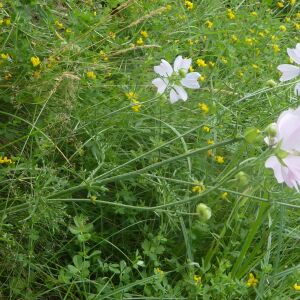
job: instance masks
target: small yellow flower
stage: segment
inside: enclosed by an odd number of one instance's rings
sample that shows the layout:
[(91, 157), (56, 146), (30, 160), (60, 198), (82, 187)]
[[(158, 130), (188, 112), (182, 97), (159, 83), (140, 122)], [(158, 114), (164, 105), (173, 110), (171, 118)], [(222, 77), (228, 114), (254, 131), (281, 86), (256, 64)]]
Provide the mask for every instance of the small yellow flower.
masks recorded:
[(191, 66), (190, 65), (189, 70), (190, 72), (194, 72), (196, 70)]
[(164, 276), (164, 271), (162, 270), (158, 267), (154, 269), (155, 273), (160, 275), (163, 276)]
[(201, 283), (201, 276), (197, 275), (195, 275), (194, 274), (193, 279), (196, 285), (200, 285)]
[(209, 108), (207, 104), (203, 103), (200, 103), (198, 104), (201, 111), (206, 114), (209, 112)]
[(289, 0), (291, 6), (294, 6), (296, 4), (296, 0)]
[(219, 164), (223, 164), (224, 162), (224, 157), (222, 156), (217, 155), (215, 158), (215, 161)]
[(140, 46), (144, 44), (144, 42), (142, 38), (141, 37), (139, 38), (138, 39), (136, 43), (136, 44)]
[(131, 91), (126, 93), (125, 92), (126, 97), (130, 100), (132, 101), (136, 100), (137, 102), (138, 97), (136, 93)]
[(255, 64), (251, 64), (251, 66), (255, 69), (259, 69), (259, 66)]
[(135, 112), (140, 112), (142, 105), (141, 103), (140, 105), (140, 102), (134, 99), (130, 100), (132, 101), (132, 110)]
[(284, 7), (284, 3), (280, 1), (278, 2), (276, 3), (278, 4), (276, 4), (278, 8), (283, 8)]
[(299, 12), (297, 13), (296, 14), (296, 18), (300, 18), (300, 12)]
[(31, 62), (34, 67), (36, 67), (40, 65), (41, 63), (40, 59), (38, 58), (40, 57), (34, 56), (36, 57), (31, 57)]
[(258, 283), (258, 279), (256, 278), (255, 277), (253, 273), (249, 273), (247, 283), (246, 282), (247, 287), (256, 287)]
[(1, 155), (0, 158), (0, 164), (12, 164), (13, 163), (12, 160), (7, 158), (7, 156), (2, 157)]
[(277, 44), (273, 44), (272, 47), (275, 53), (276, 53), (280, 52), (280, 48)]
[(221, 195), (221, 199), (226, 200), (228, 199), (228, 194), (229, 196), (228, 192), (223, 192)]
[(286, 22), (290, 22), (291, 20), (291, 18), (289, 17), (285, 17), (284, 21)]
[(207, 139), (207, 144), (209, 145), (213, 145), (215, 143), (214, 140), (209, 139), (208, 141)]
[(242, 71), (238, 71), (238, 76), (242, 78), (243, 76), (244, 78), (244, 72)]
[(11, 58), (9, 54), (1, 53), (0, 56), (3, 60), (9, 60)]
[(271, 38), (272, 41), (274, 41), (278, 40), (278, 37), (274, 35), (272, 35)]
[(254, 11), (250, 13), (252, 17), (253, 16), (256, 17), (258, 16), (257, 12)]
[(202, 182), (196, 181), (195, 183), (196, 185), (192, 187), (192, 192), (197, 193), (202, 193), (205, 189), (205, 187)]
[(60, 29), (61, 29), (65, 26), (57, 20), (55, 22), (56, 27)]
[(206, 126), (203, 126), (202, 129), (204, 132), (209, 133), (210, 131), (210, 127)]
[(260, 32), (257, 34), (261, 37), (265, 37), (265, 33), (264, 32)]
[(236, 43), (238, 41), (238, 37), (237, 36), (233, 34), (232, 36), (231, 34), (231, 41), (232, 43)]
[(279, 26), (280, 31), (284, 32), (288, 31), (287, 30), (286, 26), (282, 25)]
[(215, 63), (211, 61), (209, 61), (208, 64), (209, 67), (213, 68), (215, 65)]
[(295, 22), (294, 26), (296, 30), (300, 30), (300, 24), (296, 23)]
[(228, 62), (228, 60), (224, 57), (222, 55), (221, 60), (224, 64), (227, 64)]
[(251, 46), (253, 45), (254, 41), (254, 39), (252, 38), (245, 38), (245, 43)]
[(227, 9), (227, 17), (231, 20), (235, 19), (235, 15), (231, 9)]
[(205, 24), (210, 30), (213, 26), (213, 22), (212, 22), (208, 20), (205, 22)]
[(206, 77), (203, 75), (201, 75), (198, 80), (202, 82), (205, 81)]
[(200, 67), (207, 67), (208, 66), (206, 62), (204, 61), (206, 60), (201, 59), (197, 59), (196, 64)]
[(149, 37), (148, 36), (148, 35), (147, 31), (141, 31), (140, 34), (145, 38)]
[(116, 33), (115, 33), (111, 31), (109, 33), (110, 38), (112, 38), (114, 40), (116, 37)]
[(100, 52), (100, 56), (104, 61), (108, 61), (108, 56), (102, 49)]
[(296, 282), (293, 286), (294, 290), (299, 291), (300, 291), (300, 284), (299, 286)]
[(67, 28), (66, 27), (65, 32), (69, 34), (70, 33), (73, 31), (69, 28)]
[(3, 20), (4, 24), (7, 26), (11, 25), (11, 19), (9, 18), (7, 18)]
[(212, 149), (209, 149), (207, 152), (208, 157), (212, 157), (213, 156), (213, 152)]
[(188, 43), (189, 45), (193, 45), (195, 43), (190, 39), (188, 39)]
[(96, 78), (96, 74), (92, 71), (88, 71), (86, 74), (89, 79), (95, 80)]
[(184, 4), (187, 8), (188, 10), (192, 10), (194, 5), (193, 4), (191, 1), (185, 0)]
[(3, 8), (3, 4), (4, 3), (0, 2), (0, 8)]

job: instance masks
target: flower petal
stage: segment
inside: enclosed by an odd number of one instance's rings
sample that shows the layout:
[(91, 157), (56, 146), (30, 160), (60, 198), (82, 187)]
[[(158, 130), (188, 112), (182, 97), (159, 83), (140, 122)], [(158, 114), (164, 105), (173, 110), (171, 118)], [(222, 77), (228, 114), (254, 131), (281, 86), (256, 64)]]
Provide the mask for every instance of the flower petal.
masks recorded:
[(179, 56), (177, 56), (174, 62), (174, 71), (177, 72), (180, 70), (183, 59), (181, 55)]
[(200, 76), (201, 75), (197, 72), (191, 72), (193, 73), (188, 73), (185, 78), (181, 80), (181, 84), (186, 87), (192, 89), (198, 89), (200, 88), (200, 84), (199, 84), (198, 80)]
[(179, 96), (179, 99), (183, 99), (181, 100), (186, 101), (188, 98), (188, 96), (186, 92), (181, 86), (176, 85), (172, 88), (174, 88), (176, 92)]
[(288, 48), (287, 51), (288, 54), (292, 60), (298, 64), (300, 64), (300, 45), (298, 44), (297, 44), (295, 49), (292, 49)]
[(277, 68), (281, 73), (282, 71), (282, 75), (279, 80), (282, 82), (287, 81), (293, 79), (299, 75), (300, 73), (300, 68), (296, 66), (288, 64), (282, 64), (283, 65), (279, 65)]
[(171, 89), (170, 94), (170, 101), (172, 104), (178, 101), (180, 98), (179, 96), (174, 89)]
[(300, 82), (298, 82), (295, 86), (295, 87), (294, 91), (296, 96), (300, 96)]
[(174, 62), (174, 70), (175, 72), (179, 72), (180, 69), (182, 69), (187, 73), (191, 65), (192, 59), (183, 59), (182, 56), (178, 56), (178, 58), (177, 56)]
[(152, 83), (153, 84), (157, 87), (157, 93), (160, 94), (164, 93), (165, 90), (169, 82), (168, 81), (166, 78), (162, 79), (163, 78), (157, 78), (153, 80)]
[(154, 71), (158, 74), (163, 77), (168, 77), (172, 75), (173, 71), (173, 70), (171, 66), (166, 60), (162, 59), (160, 65), (154, 67)]
[(284, 182), (282, 171), (282, 166), (276, 156), (270, 156), (265, 163), (265, 167), (273, 169), (276, 180), (280, 183)]

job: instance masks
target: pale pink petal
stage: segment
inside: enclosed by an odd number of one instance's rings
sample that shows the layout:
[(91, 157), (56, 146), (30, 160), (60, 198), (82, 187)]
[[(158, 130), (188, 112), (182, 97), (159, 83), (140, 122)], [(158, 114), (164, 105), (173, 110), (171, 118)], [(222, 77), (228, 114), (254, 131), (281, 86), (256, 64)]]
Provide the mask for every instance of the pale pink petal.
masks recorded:
[(187, 73), (191, 64), (192, 60), (190, 59), (183, 59), (182, 56), (178, 56), (178, 58), (177, 56), (174, 62), (174, 70), (175, 72), (179, 72), (180, 69), (181, 71), (181, 69)]
[(170, 94), (170, 101), (172, 104), (178, 101), (180, 98), (179, 96), (174, 89), (171, 89)]
[(296, 66), (288, 64), (282, 64), (283, 65), (279, 65), (277, 68), (281, 73), (282, 71), (282, 75), (279, 80), (282, 82), (287, 81), (293, 79), (299, 75), (300, 73), (300, 68)]
[(273, 169), (274, 173), (275, 176), (279, 184), (280, 183), (284, 182), (282, 171), (282, 167), (279, 161), (276, 156), (270, 156), (265, 163), (265, 167)]
[(157, 87), (157, 93), (160, 94), (164, 93), (165, 90), (168, 84), (168, 81), (165, 77), (164, 79), (160, 78), (157, 78), (153, 80), (152, 83), (153, 84)]
[(199, 84), (198, 80), (200, 76), (201, 75), (197, 72), (191, 72), (193, 73), (188, 73), (185, 78), (181, 80), (181, 84), (186, 87), (192, 89), (198, 89), (200, 88), (200, 84)]
[(179, 96), (179, 99), (183, 99), (181, 100), (186, 101), (188, 97), (187, 93), (186, 92), (181, 86), (175, 85), (174, 88), (176, 92)]
[(173, 72), (173, 68), (172, 67), (166, 60), (162, 59), (161, 62), (161, 67), (163, 68), (169, 78), (171, 76)]
[(298, 64), (300, 64), (300, 50), (298, 45), (297, 43), (296, 49), (292, 49), (288, 48), (287, 51), (288, 54), (292, 60)]

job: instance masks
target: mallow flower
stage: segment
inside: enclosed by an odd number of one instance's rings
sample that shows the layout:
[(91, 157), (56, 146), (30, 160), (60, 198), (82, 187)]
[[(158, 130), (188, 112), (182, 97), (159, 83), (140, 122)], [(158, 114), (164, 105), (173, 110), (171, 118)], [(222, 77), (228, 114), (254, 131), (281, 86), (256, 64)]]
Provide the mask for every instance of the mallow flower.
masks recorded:
[(267, 131), (269, 136), (265, 138), (265, 142), (274, 150), (274, 155), (268, 158), (264, 167), (273, 169), (275, 176), (279, 184), (285, 182), (290, 188), (294, 188), (299, 191), (298, 185), (300, 185), (300, 113), (300, 106), (296, 110), (290, 109), (281, 113), (276, 123), (274, 123), (268, 126)]
[[(296, 78), (300, 73), (300, 67), (290, 64), (280, 64), (277, 69), (282, 73), (282, 75), (279, 80), (283, 82)], [(300, 65), (300, 43), (296, 44), (296, 48), (292, 49), (288, 48), (287, 52), (289, 56), (296, 64)], [(300, 82), (298, 82), (295, 87), (295, 93), (296, 95), (300, 95)]]
[(158, 94), (163, 94), (166, 90), (170, 91), (170, 102), (174, 103), (181, 99), (185, 102), (188, 98), (187, 93), (183, 87), (194, 89), (199, 89), (200, 87), (198, 80), (201, 75), (197, 72), (188, 72), (191, 65), (192, 59), (185, 59), (181, 56), (177, 56), (174, 62), (173, 68), (166, 60), (162, 59), (160, 65), (154, 67), (154, 71), (160, 76), (151, 82), (156, 86)]

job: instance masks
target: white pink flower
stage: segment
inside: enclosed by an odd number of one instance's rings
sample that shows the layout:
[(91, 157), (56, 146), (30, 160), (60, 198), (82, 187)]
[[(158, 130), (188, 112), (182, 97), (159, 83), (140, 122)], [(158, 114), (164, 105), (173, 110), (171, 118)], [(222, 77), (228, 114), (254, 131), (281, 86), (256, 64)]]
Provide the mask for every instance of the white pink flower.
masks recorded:
[(154, 67), (154, 72), (161, 76), (151, 81), (157, 88), (157, 93), (163, 94), (167, 88), (170, 92), (170, 102), (174, 103), (181, 99), (185, 102), (188, 98), (188, 95), (183, 87), (194, 89), (199, 89), (200, 87), (198, 80), (200, 76), (199, 72), (194, 72), (188, 73), (192, 60), (190, 59), (183, 59), (182, 56), (179, 56), (175, 59), (173, 68), (166, 60), (162, 59), (160, 65)]
[(268, 158), (264, 167), (273, 169), (275, 176), (279, 184), (285, 182), (289, 187), (294, 188), (299, 191), (298, 185), (300, 185), (300, 106), (296, 110), (290, 109), (281, 113), (276, 124), (276, 133), (272, 136), (265, 138), (266, 143), (274, 148), (274, 155)]
[[(281, 64), (283, 65), (279, 65), (277, 69), (282, 73), (282, 76), (280, 77), (280, 81), (283, 82), (296, 78), (300, 73), (300, 67), (290, 64)], [(296, 44), (296, 48), (292, 49), (288, 48), (287, 52), (289, 56), (296, 64), (300, 65), (300, 43)], [(295, 93), (296, 95), (300, 95), (300, 82), (298, 82), (295, 87)]]

